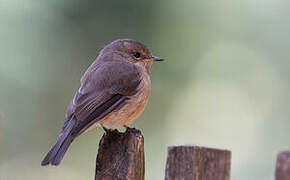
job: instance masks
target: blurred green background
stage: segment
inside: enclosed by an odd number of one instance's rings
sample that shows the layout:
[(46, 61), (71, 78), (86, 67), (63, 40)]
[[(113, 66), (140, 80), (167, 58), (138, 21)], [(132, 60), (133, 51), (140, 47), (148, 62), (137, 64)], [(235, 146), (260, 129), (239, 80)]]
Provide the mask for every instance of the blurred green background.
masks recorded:
[(285, 0), (219, 0), (215, 1), (191, 0), (178, 1), (172, 0), (156, 1), (152, 0), (142, 1), (125, 0), (121, 1), (57, 0), (44, 1), (34, 0), (0, 0), (0, 137), (0, 180), (30, 180), (93, 179), (97, 146), (103, 132), (100, 127), (79, 137), (71, 146), (60, 167), (40, 167), (40, 162), (45, 154), (55, 142), (62, 123), (67, 106), (78, 88), (81, 76), (96, 57), (99, 50), (113, 40), (120, 38), (132, 38), (140, 41), (150, 47), (154, 55), (166, 58), (165, 62), (154, 64), (151, 72), (152, 80), (152, 91), (149, 103), (144, 113), (132, 126), (140, 128), (145, 136), (146, 162), (146, 179), (164, 179), (167, 145), (194, 144), (232, 150), (232, 165), (231, 176), (233, 180), (259, 180), (272, 179), (274, 172), (276, 153), (281, 150), (289, 149), (290, 105), (290, 62), (290, 33), (289, 13), (290, 2)]

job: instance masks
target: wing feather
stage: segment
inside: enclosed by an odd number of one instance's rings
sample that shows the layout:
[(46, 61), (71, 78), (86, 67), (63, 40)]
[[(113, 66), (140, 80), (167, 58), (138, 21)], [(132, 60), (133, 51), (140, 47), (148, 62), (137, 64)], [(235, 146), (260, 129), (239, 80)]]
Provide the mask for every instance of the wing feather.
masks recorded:
[(77, 124), (75, 128), (74, 127), (75, 134), (79, 135), (87, 129), (96, 122), (100, 120), (115, 109), (124, 104), (126, 100), (136, 93), (138, 86), (141, 81), (141, 77), (139, 73), (137, 68), (131, 63), (122, 61), (114, 60), (115, 61), (102, 62), (102, 67), (97, 60), (90, 66), (82, 78), (80, 87), (69, 106), (64, 123), (62, 130), (63, 131), (70, 120), (74, 116), (77, 120)]

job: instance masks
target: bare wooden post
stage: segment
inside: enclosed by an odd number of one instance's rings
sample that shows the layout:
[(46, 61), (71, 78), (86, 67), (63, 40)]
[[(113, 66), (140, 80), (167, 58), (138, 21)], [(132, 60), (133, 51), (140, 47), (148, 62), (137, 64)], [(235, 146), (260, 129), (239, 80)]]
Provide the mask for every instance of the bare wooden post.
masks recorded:
[(281, 151), (277, 156), (276, 166), (275, 175), (275, 180), (290, 180), (290, 151)]
[(226, 150), (221, 150), (209, 148), (194, 146), (172, 146), (168, 148), (168, 153), (166, 167), (165, 180), (226, 180), (230, 180), (230, 170), (231, 152)]
[(136, 129), (127, 129), (125, 133), (121, 133), (116, 130), (111, 132), (105, 133), (102, 138), (99, 144), (98, 154), (96, 161), (95, 180), (144, 180), (145, 172), (144, 147), (144, 139), (140, 131)]

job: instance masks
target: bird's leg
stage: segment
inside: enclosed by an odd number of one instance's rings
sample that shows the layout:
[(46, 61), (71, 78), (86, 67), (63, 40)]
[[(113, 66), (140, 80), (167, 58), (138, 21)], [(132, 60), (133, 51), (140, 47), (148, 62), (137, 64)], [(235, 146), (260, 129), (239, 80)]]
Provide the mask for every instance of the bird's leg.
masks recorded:
[(106, 128), (103, 126), (101, 127), (104, 129), (105, 133), (105, 135), (115, 133), (119, 133), (117, 129), (110, 129)]
[(136, 128), (131, 128), (127, 125), (122, 126), (125, 128), (126, 128), (126, 132), (134, 130)]
[(103, 126), (102, 127), (105, 132), (105, 134), (112, 132), (112, 130), (108, 129)]

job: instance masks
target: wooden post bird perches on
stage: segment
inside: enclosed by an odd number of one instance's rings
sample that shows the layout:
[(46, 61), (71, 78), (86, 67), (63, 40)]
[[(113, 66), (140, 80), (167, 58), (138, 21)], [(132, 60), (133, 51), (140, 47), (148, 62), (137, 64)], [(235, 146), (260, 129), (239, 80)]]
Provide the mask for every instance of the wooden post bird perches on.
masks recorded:
[(100, 141), (99, 146), (98, 153), (96, 161), (95, 180), (144, 180), (145, 174), (144, 146), (144, 140), (143, 136), (139, 130), (133, 128), (129, 128), (123, 133), (119, 132), (116, 130), (109, 132), (105, 133)]

